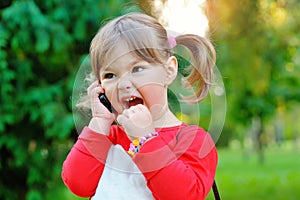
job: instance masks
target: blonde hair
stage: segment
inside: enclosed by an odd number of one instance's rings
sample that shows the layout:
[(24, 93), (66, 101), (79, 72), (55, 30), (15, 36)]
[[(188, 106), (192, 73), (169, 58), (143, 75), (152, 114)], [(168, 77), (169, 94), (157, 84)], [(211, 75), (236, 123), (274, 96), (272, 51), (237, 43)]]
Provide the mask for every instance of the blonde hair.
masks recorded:
[[(90, 51), (91, 63), (95, 77), (100, 81), (100, 69), (109, 65), (112, 61), (108, 59), (114, 49), (119, 47), (119, 45), (125, 45), (133, 56), (151, 63), (157, 63), (164, 64), (167, 59), (172, 55), (172, 48), (169, 43), (166, 29), (155, 19), (145, 14), (139, 13), (130, 13), (110, 21), (100, 29), (91, 42)], [(187, 48), (191, 55), (190, 67), (188, 69), (188, 74), (183, 82), (184, 86), (187, 87), (191, 86), (195, 87), (195, 95), (183, 97), (183, 100), (190, 103), (199, 103), (208, 93), (212, 77), (212, 69), (215, 64), (216, 54), (213, 46), (210, 41), (197, 35), (189, 34), (183, 34), (185, 35), (180, 35), (175, 38), (177, 45), (182, 45)]]

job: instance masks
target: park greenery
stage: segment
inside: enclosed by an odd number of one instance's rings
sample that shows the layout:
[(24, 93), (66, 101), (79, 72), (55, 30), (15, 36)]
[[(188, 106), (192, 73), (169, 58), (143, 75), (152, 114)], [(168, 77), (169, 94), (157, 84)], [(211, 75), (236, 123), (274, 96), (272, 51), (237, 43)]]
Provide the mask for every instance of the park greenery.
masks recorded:
[[(26, 199), (30, 200), (49, 199), (75, 199), (65, 187), (60, 176), (62, 163), (78, 135), (74, 123), (72, 108), (72, 93), (75, 79), (78, 68), (88, 54), (90, 42), (103, 21), (131, 11), (143, 11), (157, 17), (151, 10), (151, 0), (130, 2), (125, 0), (79, 0), (75, 1), (61, 0), (5, 0), (0, 2), (0, 168), (0, 199)], [(297, 159), (300, 153), (299, 141), (300, 135), (300, 55), (300, 0), (247, 0), (243, 1), (227, 0), (216, 0), (207, 2), (207, 15), (210, 21), (210, 36), (217, 49), (217, 65), (222, 75), (226, 90), (227, 102), (226, 120), (222, 134), (217, 143), (220, 153), (220, 160), (217, 175), (220, 185), (220, 189), (226, 199), (290, 199), (299, 199), (300, 194), (295, 185), (299, 185), (300, 175), (297, 171), (300, 165)]]
[(219, 58), (217, 63), (222, 73), (228, 96), (227, 113), (226, 124), (223, 135), (229, 139), (238, 135), (242, 143), (246, 139), (250, 137), (259, 155), (260, 162), (264, 162), (264, 156), (263, 149), (265, 145), (287, 139), (296, 141), (299, 136), (300, 125), (294, 122), (300, 119), (299, 111), (300, 92), (299, 88), (300, 80), (300, 58), (299, 54), (300, 36), (299, 31), (300, 27), (299, 14), (297, 11), (300, 7), (299, 1), (272, 1), (266, 0), (246, 1), (233, 3), (231, 0), (225, 0), (211, 5), (209, 12), (212, 32), (216, 41)]

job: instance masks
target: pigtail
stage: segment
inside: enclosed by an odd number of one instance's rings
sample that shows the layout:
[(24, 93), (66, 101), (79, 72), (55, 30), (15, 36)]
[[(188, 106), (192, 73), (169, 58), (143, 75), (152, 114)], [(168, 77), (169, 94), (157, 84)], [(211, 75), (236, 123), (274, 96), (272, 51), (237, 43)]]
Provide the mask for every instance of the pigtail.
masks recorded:
[(182, 82), (184, 88), (189, 88), (192, 86), (194, 87), (195, 93), (194, 95), (186, 96), (182, 96), (183, 100), (189, 103), (198, 103), (204, 99), (207, 95), (212, 81), (212, 70), (215, 65), (216, 59), (216, 53), (214, 47), (211, 42), (207, 39), (203, 37), (196, 35), (190, 34), (182, 35), (175, 37), (177, 45), (182, 45), (186, 47), (190, 51), (191, 55), (190, 65), (187, 69), (189, 73)]

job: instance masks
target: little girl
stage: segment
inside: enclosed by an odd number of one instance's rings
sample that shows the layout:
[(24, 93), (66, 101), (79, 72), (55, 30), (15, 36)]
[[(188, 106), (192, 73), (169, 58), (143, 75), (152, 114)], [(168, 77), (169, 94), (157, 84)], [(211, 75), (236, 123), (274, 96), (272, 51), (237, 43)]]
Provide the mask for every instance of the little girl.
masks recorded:
[[(166, 30), (153, 18), (144, 14), (132, 13), (117, 18), (109, 22), (101, 28), (92, 41), (90, 51), (93, 72), (97, 80), (90, 85), (88, 89), (89, 106), (92, 112), (92, 117), (88, 125), (82, 131), (78, 139), (63, 164), (62, 177), (65, 184), (76, 195), (93, 199), (107, 199), (112, 200), (127, 199), (194, 200), (205, 199), (213, 183), (217, 164), (217, 153), (212, 140), (208, 133), (198, 126), (190, 126), (180, 121), (169, 109), (167, 95), (168, 86), (174, 81), (178, 72), (178, 65), (176, 57), (172, 53), (172, 48), (177, 45), (184, 45), (190, 52), (192, 57), (188, 75), (184, 79), (184, 85), (195, 86), (195, 95), (182, 98), (189, 103), (198, 103), (207, 95), (211, 81), (212, 69), (215, 64), (215, 51), (211, 43), (206, 39), (196, 35), (188, 34), (168, 38)], [(105, 94), (112, 106), (112, 112), (99, 101), (99, 94)]]

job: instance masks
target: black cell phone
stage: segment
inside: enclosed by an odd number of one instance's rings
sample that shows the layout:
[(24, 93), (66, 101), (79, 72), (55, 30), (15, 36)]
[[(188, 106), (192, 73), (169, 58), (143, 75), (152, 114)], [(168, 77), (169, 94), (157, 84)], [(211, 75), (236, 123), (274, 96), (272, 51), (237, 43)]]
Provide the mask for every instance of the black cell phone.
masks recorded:
[(102, 104), (111, 112), (113, 111), (112, 105), (111, 104), (107, 98), (104, 93), (100, 93), (99, 95), (99, 99)]

